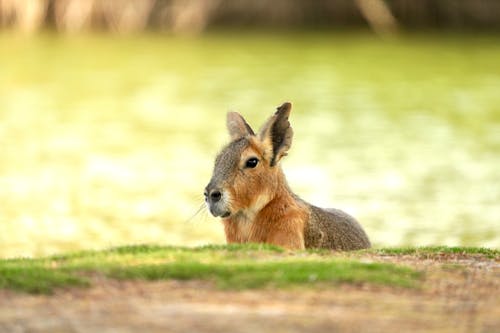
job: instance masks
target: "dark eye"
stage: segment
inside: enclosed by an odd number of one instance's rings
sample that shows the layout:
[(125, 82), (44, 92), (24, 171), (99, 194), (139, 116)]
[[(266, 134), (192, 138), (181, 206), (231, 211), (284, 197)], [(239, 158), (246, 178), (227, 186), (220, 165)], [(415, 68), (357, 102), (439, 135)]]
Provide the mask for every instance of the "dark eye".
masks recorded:
[(246, 161), (245, 166), (247, 168), (255, 168), (257, 165), (259, 161), (257, 158), (251, 158)]

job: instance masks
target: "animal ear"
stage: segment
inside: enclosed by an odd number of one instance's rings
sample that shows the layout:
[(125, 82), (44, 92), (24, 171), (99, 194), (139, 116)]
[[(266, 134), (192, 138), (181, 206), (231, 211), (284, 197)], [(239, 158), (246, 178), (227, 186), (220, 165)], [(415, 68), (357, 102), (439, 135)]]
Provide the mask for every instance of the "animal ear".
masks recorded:
[(288, 120), (291, 109), (292, 103), (286, 102), (278, 107), (276, 113), (264, 124), (260, 130), (259, 135), (260, 140), (263, 142), (266, 149), (270, 156), (270, 165), (272, 166), (276, 165), (283, 156), (286, 156), (287, 152), (291, 146), (293, 135), (293, 131)]
[(228, 112), (227, 117), (227, 126), (231, 139), (234, 140), (244, 137), (248, 135), (255, 135), (252, 129), (245, 120), (239, 113), (235, 112)]

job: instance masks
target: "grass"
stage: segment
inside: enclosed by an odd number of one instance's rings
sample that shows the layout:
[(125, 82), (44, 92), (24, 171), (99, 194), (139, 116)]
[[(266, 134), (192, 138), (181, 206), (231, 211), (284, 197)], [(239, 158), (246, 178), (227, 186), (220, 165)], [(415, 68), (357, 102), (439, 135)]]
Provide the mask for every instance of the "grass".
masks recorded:
[(392, 256), (411, 255), (420, 258), (439, 257), (445, 255), (477, 255), (495, 259), (500, 258), (500, 251), (495, 249), (466, 247), (446, 247), (442, 246), (428, 247), (383, 248), (358, 251), (355, 256), (340, 254), (324, 250), (313, 250), (296, 253), (289, 253), (279, 247), (255, 244), (243, 245), (214, 245), (191, 248), (185, 247), (146, 245), (123, 246), (100, 251), (83, 251), (35, 259), (12, 259), (0, 260), (0, 289), (9, 289), (22, 292), (50, 294), (59, 288), (91, 286), (90, 276), (98, 275), (113, 279), (126, 280), (200, 280), (213, 282), (220, 289), (283, 288), (294, 286), (316, 286), (320, 284), (336, 284), (340, 283), (367, 284), (405, 288), (418, 288), (423, 277), (422, 273), (414, 269), (390, 263), (367, 262), (362, 260), (363, 254), (388, 255)]
[(271, 287), (284, 288), (292, 286), (314, 286), (320, 283), (333, 284), (344, 283), (381, 285), (408, 288), (417, 287), (422, 277), (421, 273), (410, 268), (387, 263), (364, 262), (354, 259), (347, 259), (316, 252), (287, 253), (281, 248), (270, 246), (250, 244), (245, 245), (211, 246), (193, 248), (152, 246), (146, 245), (120, 247), (102, 251), (86, 251), (36, 259), (12, 259), (0, 261), (0, 289), (9, 289), (24, 292), (49, 294), (58, 288), (79, 287), (92, 285), (89, 276), (101, 275), (113, 279), (166, 280), (170, 279), (183, 280), (201, 280), (213, 282), (216, 287), (223, 289), (242, 289)]
[(88, 280), (64, 270), (54, 269), (35, 263), (23, 260), (17, 262), (6, 264), (4, 263), (0, 264), (0, 288), (38, 294), (39, 293), (52, 293), (55, 288), (75, 286), (79, 287), (91, 285)]
[(383, 255), (412, 255), (416, 256), (420, 258), (429, 257), (434, 257), (444, 255), (481, 255), (491, 259), (494, 258), (498, 258), (500, 255), (500, 251), (496, 249), (493, 249), (481, 247), (458, 247), (436, 246), (429, 246), (427, 247), (412, 247), (390, 248), (385, 248), (373, 250), (369, 250), (372, 252)]

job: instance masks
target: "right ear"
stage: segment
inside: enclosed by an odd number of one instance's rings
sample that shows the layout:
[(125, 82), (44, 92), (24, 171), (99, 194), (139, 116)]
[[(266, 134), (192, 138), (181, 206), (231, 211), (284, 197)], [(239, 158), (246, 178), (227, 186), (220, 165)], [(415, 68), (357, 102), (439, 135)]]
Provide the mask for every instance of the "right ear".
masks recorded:
[(248, 135), (255, 135), (252, 129), (245, 120), (239, 113), (235, 112), (228, 112), (227, 117), (227, 126), (231, 139), (234, 140), (244, 137)]
[(291, 146), (293, 135), (293, 131), (288, 120), (292, 105), (288, 101), (279, 106), (276, 112), (262, 127), (259, 134), (260, 139), (264, 144), (265, 148), (270, 159), (270, 166), (275, 166), (283, 156), (286, 156), (287, 152)]

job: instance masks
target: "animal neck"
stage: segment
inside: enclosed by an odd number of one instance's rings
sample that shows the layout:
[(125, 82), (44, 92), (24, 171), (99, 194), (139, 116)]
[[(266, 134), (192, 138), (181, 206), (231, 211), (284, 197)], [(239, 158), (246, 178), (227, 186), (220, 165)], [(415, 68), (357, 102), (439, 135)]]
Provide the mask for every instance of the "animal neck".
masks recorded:
[(273, 185), (268, 192), (257, 199), (255, 207), (253, 210), (252, 220), (259, 216), (271, 214), (272, 215), (279, 215), (284, 213), (290, 207), (296, 205), (296, 197), (290, 188), (286, 180), (283, 170), (278, 166), (276, 177)]
[(294, 195), (290, 188), (288, 184), (284, 173), (281, 167), (279, 165), (278, 167), (277, 174), (274, 192), (271, 196), (271, 199), (269, 203), (271, 203), (274, 201), (293, 200)]
[(234, 222), (253, 222), (258, 216), (260, 214), (265, 211), (272, 211), (276, 210), (277, 214), (295, 203), (295, 196), (289, 187), (282, 169), (278, 166), (276, 172), (275, 178), (272, 185), (268, 189), (267, 191), (259, 194), (254, 200), (252, 205), (228, 218)]
[(273, 185), (268, 188), (268, 192), (261, 193), (255, 200), (252, 206), (237, 213), (223, 220), (227, 242), (265, 242), (269, 236), (280, 224), (297, 223), (297, 221), (293, 222), (290, 217), (296, 218), (301, 215), (305, 208), (289, 188), (282, 170), (278, 169), (273, 180)]

